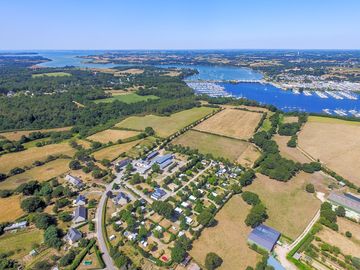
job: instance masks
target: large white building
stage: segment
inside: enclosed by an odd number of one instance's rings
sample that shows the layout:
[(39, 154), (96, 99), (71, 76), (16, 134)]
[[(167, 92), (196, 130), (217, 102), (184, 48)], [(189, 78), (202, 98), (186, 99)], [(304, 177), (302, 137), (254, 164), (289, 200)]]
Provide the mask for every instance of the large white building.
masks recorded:
[(360, 197), (350, 193), (339, 193), (333, 192), (328, 196), (327, 200), (332, 204), (334, 211), (337, 207), (341, 206), (345, 208), (346, 213), (346, 217), (357, 220), (359, 223), (360, 219)]

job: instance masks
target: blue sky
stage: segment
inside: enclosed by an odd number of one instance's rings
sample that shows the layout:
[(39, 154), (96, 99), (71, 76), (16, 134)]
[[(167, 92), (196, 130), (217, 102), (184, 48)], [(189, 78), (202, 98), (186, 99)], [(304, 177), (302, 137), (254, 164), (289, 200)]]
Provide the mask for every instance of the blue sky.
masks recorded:
[(0, 49), (167, 49), (257, 49), (261, 48), (332, 49), (360, 49), (360, 0), (211, 0), (0, 0)]

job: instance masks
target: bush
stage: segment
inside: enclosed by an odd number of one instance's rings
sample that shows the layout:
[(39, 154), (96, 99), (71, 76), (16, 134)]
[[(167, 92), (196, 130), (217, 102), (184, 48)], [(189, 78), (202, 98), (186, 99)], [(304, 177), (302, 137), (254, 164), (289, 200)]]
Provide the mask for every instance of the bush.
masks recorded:
[(351, 238), (352, 237), (352, 233), (350, 231), (346, 231), (345, 235), (346, 237)]
[(242, 197), (245, 202), (250, 205), (255, 205), (260, 203), (261, 202), (258, 195), (252, 192), (246, 191), (242, 193)]
[(45, 230), (46, 229), (51, 225), (55, 224), (56, 221), (55, 218), (50, 215), (46, 213), (40, 213), (42, 214), (38, 214), (34, 217), (34, 221), (35, 225), (37, 228)]
[(31, 213), (29, 212), (33, 212), (44, 209), (45, 207), (45, 202), (39, 197), (29, 197), (31, 198), (24, 199), (21, 203), (21, 208), (26, 212)]
[(315, 192), (315, 188), (313, 184), (309, 183), (308, 185), (307, 183), (305, 190), (309, 193), (314, 193)]
[(216, 254), (216, 253), (211, 252), (207, 254), (205, 260), (205, 265), (206, 269), (211, 270), (213, 270), (217, 268), (221, 265), (223, 261), (221, 257)]

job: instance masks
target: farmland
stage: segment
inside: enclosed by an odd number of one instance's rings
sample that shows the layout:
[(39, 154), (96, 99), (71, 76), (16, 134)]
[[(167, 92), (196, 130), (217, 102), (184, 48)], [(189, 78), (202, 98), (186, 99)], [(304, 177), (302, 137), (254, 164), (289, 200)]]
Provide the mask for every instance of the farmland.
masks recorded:
[(6, 234), (0, 237), (0, 253), (5, 253), (12, 251), (15, 253), (12, 257), (15, 259), (21, 259), (30, 252), (33, 248), (33, 244), (40, 244), (43, 240), (43, 234), (40, 230), (36, 229), (26, 230), (13, 233)]
[(158, 99), (158, 97), (153, 95), (141, 96), (134, 93), (130, 93), (126, 94), (114, 95), (113, 96), (108, 98), (96, 100), (95, 103), (101, 103), (99, 102), (107, 103), (115, 101), (115, 100), (123, 102), (129, 104), (138, 102), (151, 100)]
[(109, 129), (102, 131), (92, 135), (87, 138), (88, 139), (92, 141), (95, 141), (107, 144), (105, 143), (111, 142), (115, 143), (119, 140), (123, 140), (137, 135), (140, 133), (135, 131), (122, 130)]
[(24, 214), (23, 210), (20, 207), (20, 195), (16, 195), (6, 198), (0, 198), (0, 223), (5, 222), (10, 222), (15, 220), (20, 217)]
[(322, 117), (309, 117), (309, 121), (305, 125), (300, 133), (298, 141), (299, 147), (316, 159), (318, 159), (331, 169), (342, 176), (354, 183), (360, 186), (360, 172), (358, 169), (358, 161), (360, 158), (360, 123), (358, 122), (347, 121)]
[(211, 113), (215, 109), (207, 107), (201, 107), (183, 111), (170, 115), (172, 116), (158, 116), (154, 115), (138, 116), (130, 117), (122, 121), (115, 126), (117, 127), (124, 128), (128, 128), (136, 130), (143, 130), (147, 127), (152, 127), (155, 131), (158, 136), (162, 137), (166, 137), (174, 133), (179, 130)]
[(36, 180), (40, 182), (45, 181), (64, 173), (68, 171), (69, 169), (68, 165), (70, 161), (69, 159), (58, 159), (53, 161), (52, 161), (41, 166), (35, 167), (20, 174), (15, 175), (8, 178), (4, 181), (0, 183), (0, 189), (14, 189), (21, 184), (22, 184), (31, 180)]
[(9, 140), (16, 141), (20, 140), (23, 135), (26, 136), (33, 132), (50, 132), (55, 131), (53, 132), (60, 131), (67, 131), (71, 129), (73, 127), (64, 127), (62, 128), (46, 129), (34, 130), (30, 130), (16, 131), (0, 133), (0, 137), (4, 137)]
[(225, 109), (214, 116), (201, 123), (195, 127), (196, 130), (213, 133), (215, 134), (247, 140), (252, 136), (263, 114), (247, 111), (235, 109)]
[(61, 154), (71, 156), (75, 153), (74, 149), (70, 147), (67, 143), (62, 143), (60, 144), (53, 144), (44, 146), (39, 148), (35, 147), (19, 152), (6, 154), (0, 157), (0, 172), (4, 173), (8, 173), (12, 168), (17, 167), (31, 166), (36, 160), (42, 161), (46, 159), (50, 155), (59, 155)]
[(123, 153), (127, 152), (128, 151), (142, 140), (135, 140), (137, 141), (128, 142), (130, 143), (119, 144), (107, 147), (93, 153), (93, 157), (94, 156), (96, 160), (100, 160), (104, 159), (113, 160), (115, 159)]
[(249, 144), (245, 151), (238, 157), (237, 162), (242, 165), (246, 167), (252, 167), (255, 161), (259, 158), (261, 154), (259, 150), (254, 146), (251, 144)]
[(277, 134), (274, 137), (274, 139), (278, 145), (279, 147), (280, 152), (283, 157), (293, 160), (297, 162), (303, 163), (307, 163), (311, 161), (310, 159), (303, 154), (300, 150), (296, 148), (292, 148), (287, 146), (287, 142), (289, 141), (291, 137), (289, 136), (281, 136)]
[(247, 246), (247, 238), (251, 228), (245, 225), (244, 221), (250, 208), (242, 199), (241, 197), (235, 195), (225, 205), (215, 217), (218, 223), (215, 227), (207, 228), (203, 231), (199, 239), (194, 241), (192, 250), (189, 252), (199, 264), (204, 265), (206, 254), (213, 251), (223, 259), (223, 263), (219, 269), (222, 270), (232, 270), (236, 264), (236, 269), (244, 269), (249, 265), (254, 267), (261, 256)]
[(212, 134), (200, 132), (194, 130), (190, 130), (180, 136), (173, 141), (173, 144), (178, 144), (195, 149), (204, 154), (211, 154), (217, 157), (223, 157), (228, 159), (232, 161), (236, 161), (242, 155), (249, 145), (249, 143), (235, 139), (228, 138)]
[[(252, 184), (246, 189), (256, 193), (264, 203), (268, 210), (269, 219), (265, 222), (269, 225), (273, 227), (285, 235), (293, 239), (294, 239), (305, 229), (307, 225), (314, 216), (316, 212), (320, 207), (321, 202), (312, 194), (308, 193), (304, 190), (306, 185), (315, 175), (301, 173), (288, 182), (280, 182), (259, 174)], [(315, 181), (321, 181), (321, 174), (318, 179)]]
[(47, 72), (49, 73), (33, 74), (32, 73), (32, 78), (51, 77), (67, 77), (72, 76), (72, 74), (65, 72)]

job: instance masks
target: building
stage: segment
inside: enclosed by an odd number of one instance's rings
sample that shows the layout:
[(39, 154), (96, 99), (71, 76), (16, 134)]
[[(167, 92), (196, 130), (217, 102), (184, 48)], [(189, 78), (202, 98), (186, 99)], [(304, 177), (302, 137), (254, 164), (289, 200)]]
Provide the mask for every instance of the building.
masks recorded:
[(198, 266), (200, 265), (198, 265), (194, 262), (193, 262), (188, 266), (187, 270), (200, 270), (202, 269)]
[(251, 230), (253, 231), (249, 234), (248, 241), (250, 244), (254, 244), (261, 248), (266, 250), (269, 252), (271, 252), (276, 244), (281, 235), (280, 232), (279, 232), (272, 228), (262, 224)]
[(115, 165), (117, 169), (121, 169), (128, 165), (130, 162), (131, 164), (131, 159), (127, 158), (125, 159), (120, 161)]
[(165, 154), (167, 155), (157, 157), (154, 161), (154, 163), (157, 163), (160, 167), (161, 171), (162, 170), (171, 164), (172, 164), (173, 156), (172, 154)]
[(82, 233), (76, 229), (74, 228), (70, 228), (67, 233), (65, 237), (65, 240), (69, 242), (70, 245), (72, 245), (76, 242), (82, 238)]
[(160, 153), (158, 151), (154, 151), (152, 152), (146, 156), (145, 160), (148, 161), (149, 161), (158, 155)]
[(350, 193), (339, 193), (333, 192), (327, 198), (328, 202), (332, 204), (334, 211), (337, 207), (341, 206), (345, 208), (346, 217), (357, 220), (359, 223), (360, 219), (360, 197)]
[(268, 260), (267, 261), (267, 265), (271, 266), (276, 270), (286, 270), (280, 263), (280, 262), (276, 260), (273, 256), (269, 256)]
[(166, 192), (160, 188), (156, 188), (154, 192), (152, 193), (151, 198), (155, 200), (159, 200), (166, 195)]
[(84, 205), (86, 205), (87, 201), (86, 197), (82, 195), (80, 195), (74, 200), (73, 204), (77, 206)]
[(69, 174), (68, 173), (65, 177), (65, 180), (69, 182), (72, 185), (77, 188), (80, 188), (84, 186), (84, 185), (80, 178), (73, 176)]
[(119, 205), (123, 206), (129, 203), (131, 200), (128, 195), (123, 192), (119, 192), (113, 199), (113, 201), (115, 205)]
[(73, 219), (74, 223), (78, 223), (83, 222), (87, 220), (87, 208), (83, 206), (79, 206), (75, 209), (74, 213), (74, 217)]
[(27, 224), (27, 221), (21, 221), (23, 222), (14, 223), (4, 228), (4, 231), (10, 231), (19, 229), (23, 229), (26, 228)]

